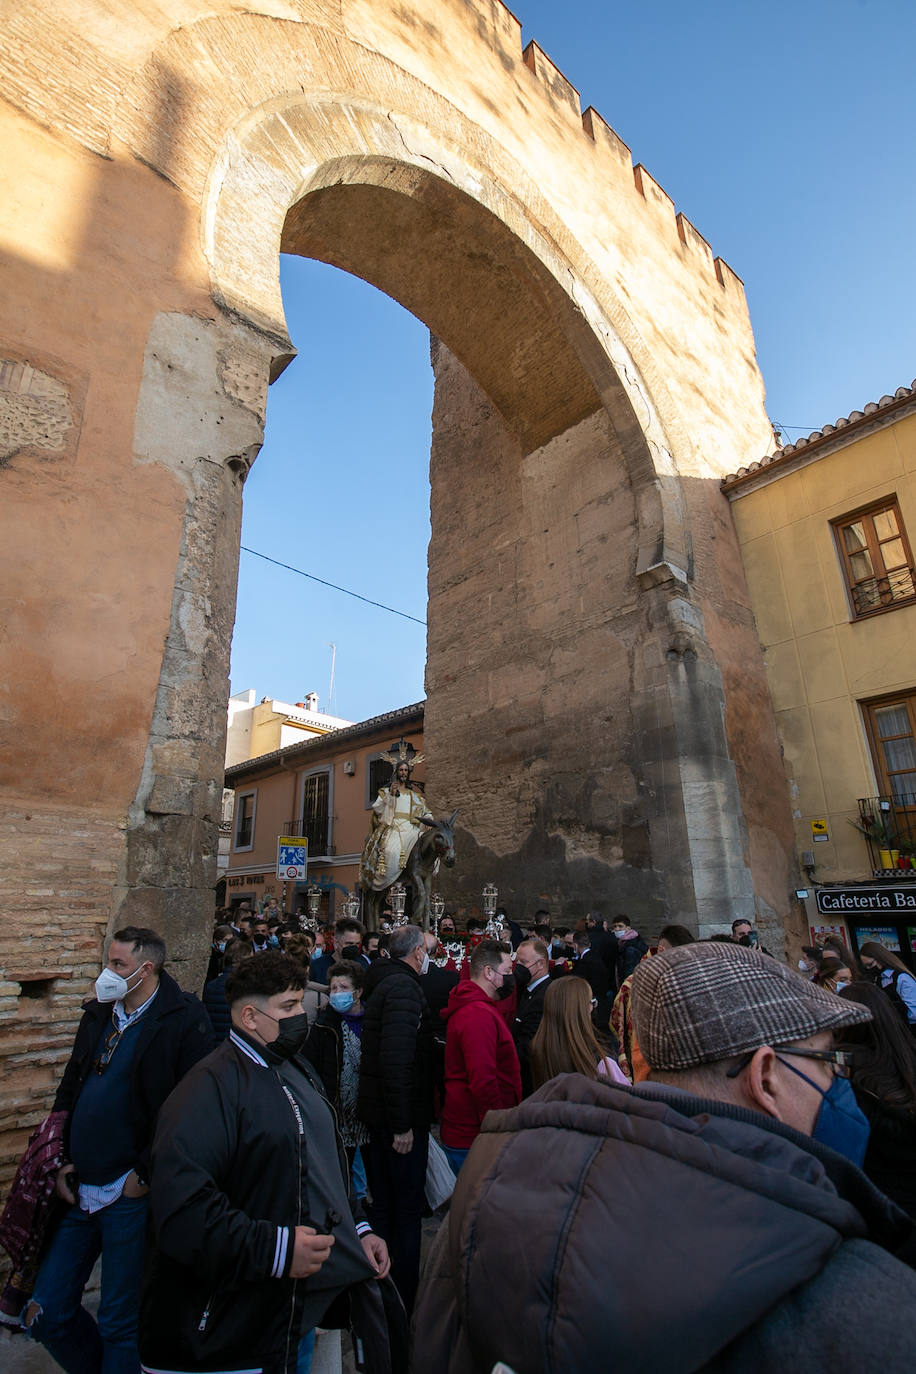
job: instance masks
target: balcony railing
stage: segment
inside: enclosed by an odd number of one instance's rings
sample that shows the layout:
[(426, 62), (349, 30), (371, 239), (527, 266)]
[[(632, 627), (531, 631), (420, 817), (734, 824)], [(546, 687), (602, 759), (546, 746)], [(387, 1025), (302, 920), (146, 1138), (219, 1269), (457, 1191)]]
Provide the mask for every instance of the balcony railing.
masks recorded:
[(913, 570), (907, 566), (890, 571), (886, 576), (871, 578), (856, 584), (852, 587), (852, 593), (856, 615), (860, 615), (916, 597), (916, 583)]
[(916, 870), (916, 793), (900, 793), (897, 797), (882, 796), (858, 799), (858, 823), (864, 835), (874, 876), (888, 878), (905, 871)]

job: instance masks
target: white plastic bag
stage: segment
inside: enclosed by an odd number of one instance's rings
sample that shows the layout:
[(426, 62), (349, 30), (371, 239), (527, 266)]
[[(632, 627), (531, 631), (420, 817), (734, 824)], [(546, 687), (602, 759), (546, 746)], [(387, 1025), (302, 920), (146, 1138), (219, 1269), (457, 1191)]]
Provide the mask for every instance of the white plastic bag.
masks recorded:
[(425, 1192), (428, 1205), (434, 1211), (443, 1205), (451, 1196), (455, 1185), (456, 1179), (446, 1155), (435, 1137), (431, 1134), (429, 1140), (428, 1160), (425, 1187)]

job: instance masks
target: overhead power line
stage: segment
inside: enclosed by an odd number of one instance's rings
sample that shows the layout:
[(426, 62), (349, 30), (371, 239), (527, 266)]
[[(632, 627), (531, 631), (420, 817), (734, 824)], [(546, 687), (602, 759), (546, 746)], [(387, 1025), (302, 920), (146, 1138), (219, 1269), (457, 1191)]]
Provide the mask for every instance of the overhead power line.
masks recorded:
[(779, 422), (775, 420), (771, 420), (771, 424), (777, 429), (781, 431), (786, 430), (795, 430), (813, 432), (818, 427), (809, 425), (804, 426), (787, 424)]
[(240, 546), (242, 551), (281, 568), (352, 597), (369, 605), (426, 627), (426, 622), (409, 614), (373, 600), (353, 591), (282, 562), (245, 546)]

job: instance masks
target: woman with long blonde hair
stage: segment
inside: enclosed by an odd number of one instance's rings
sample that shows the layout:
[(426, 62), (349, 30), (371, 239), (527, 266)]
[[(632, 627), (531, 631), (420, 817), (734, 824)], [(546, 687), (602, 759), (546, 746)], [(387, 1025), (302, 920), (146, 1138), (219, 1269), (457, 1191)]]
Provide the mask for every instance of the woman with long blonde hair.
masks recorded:
[(541, 1023), (531, 1043), (530, 1058), (534, 1087), (539, 1088), (542, 1084), (560, 1073), (577, 1072), (591, 1078), (606, 1077), (612, 1083), (630, 1084), (598, 1039), (591, 1019), (592, 1005), (591, 987), (585, 979), (571, 974), (554, 980), (546, 991)]

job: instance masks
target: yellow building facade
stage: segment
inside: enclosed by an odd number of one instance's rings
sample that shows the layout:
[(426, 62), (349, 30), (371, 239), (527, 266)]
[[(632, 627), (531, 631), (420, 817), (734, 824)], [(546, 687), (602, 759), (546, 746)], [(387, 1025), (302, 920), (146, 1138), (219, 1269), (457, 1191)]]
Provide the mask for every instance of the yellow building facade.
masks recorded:
[(229, 697), (226, 757), (227, 767), (352, 725), (352, 721), (319, 711), (317, 693), (307, 693), (304, 701), (290, 703), (267, 697), (257, 700), (255, 690), (249, 689)]
[(783, 751), (799, 859), (814, 888), (806, 904), (810, 925), (842, 923), (860, 943), (866, 927), (897, 927), (902, 950), (911, 955), (916, 935), (916, 846), (916, 578), (912, 550), (916, 536), (916, 391), (905, 387), (724, 480), (723, 487), (731, 503)]

